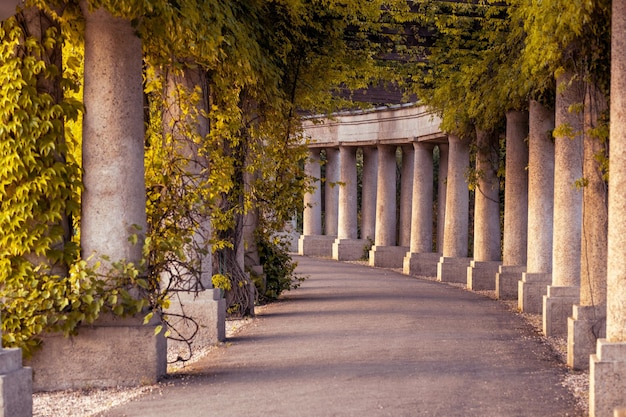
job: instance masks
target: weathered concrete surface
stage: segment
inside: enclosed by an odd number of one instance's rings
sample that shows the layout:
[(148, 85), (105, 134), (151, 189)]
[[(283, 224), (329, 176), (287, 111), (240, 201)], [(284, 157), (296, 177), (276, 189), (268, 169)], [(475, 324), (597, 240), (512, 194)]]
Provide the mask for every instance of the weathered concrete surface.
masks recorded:
[(458, 416), (583, 416), (574, 407), (573, 398), (559, 382), (566, 368), (557, 364), (552, 354), (527, 325), (498, 302), (448, 285), (409, 277), (394, 272), (327, 260), (297, 258), (299, 272), (309, 277), (300, 288), (287, 294), (286, 301), (267, 306), (254, 323), (229, 341), (228, 345), (211, 353), (204, 359), (190, 368), (188, 374), (152, 394), (108, 412), (108, 417), (219, 416)]
[(31, 417), (33, 408), (32, 403), (32, 372), (31, 368), (22, 367), (22, 354), (20, 349), (2, 349), (0, 342), (0, 417)]

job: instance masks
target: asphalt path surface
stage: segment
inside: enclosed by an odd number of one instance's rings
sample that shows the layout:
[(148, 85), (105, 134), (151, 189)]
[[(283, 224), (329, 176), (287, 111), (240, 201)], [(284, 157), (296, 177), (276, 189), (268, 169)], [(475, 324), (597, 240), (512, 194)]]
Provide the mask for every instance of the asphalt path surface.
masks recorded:
[(413, 278), (388, 270), (315, 258), (297, 257), (299, 274), (307, 276), (301, 287), (286, 293), (281, 301), (265, 307), (250, 325), (181, 374), (169, 378), (161, 389), (105, 413), (111, 417), (302, 416), (499, 416), (582, 416), (573, 397), (561, 383), (566, 370), (551, 350), (523, 319), (495, 300), (445, 284)]

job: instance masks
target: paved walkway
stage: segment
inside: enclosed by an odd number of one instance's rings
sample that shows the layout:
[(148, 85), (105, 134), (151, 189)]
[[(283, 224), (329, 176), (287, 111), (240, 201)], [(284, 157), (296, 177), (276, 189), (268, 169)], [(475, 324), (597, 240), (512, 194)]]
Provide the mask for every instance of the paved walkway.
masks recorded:
[(192, 367), (185, 376), (173, 378), (162, 390), (108, 412), (107, 416), (151, 417), (264, 416), (353, 416), (358, 417), (381, 416), (499, 416), (580, 416), (585, 414), (575, 409), (573, 397), (560, 385), (564, 371), (549, 350), (522, 320), (496, 301), (444, 284), (412, 278), (390, 271), (334, 261), (298, 257), (298, 273), (309, 276), (300, 289), (286, 293), (285, 301), (268, 306), (252, 324)]

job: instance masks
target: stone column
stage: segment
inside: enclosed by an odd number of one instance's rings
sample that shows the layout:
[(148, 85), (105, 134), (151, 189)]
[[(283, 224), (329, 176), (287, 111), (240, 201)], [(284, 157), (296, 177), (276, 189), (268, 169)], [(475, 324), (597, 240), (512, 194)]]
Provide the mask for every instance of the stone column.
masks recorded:
[(503, 263), (496, 277), (496, 296), (501, 299), (518, 299), (518, 283), (521, 279), (526, 265), (527, 247), (528, 211), (528, 146), (526, 142), (529, 131), (529, 117), (527, 111), (509, 111), (506, 115), (507, 120), (506, 131), (505, 191), (504, 214)]
[(377, 177), (378, 173), (378, 152), (377, 147), (371, 146), (362, 147), (363, 155), (362, 190), (361, 203), (361, 238), (369, 244), (373, 244), (375, 236), (376, 214)]
[(17, 348), (9, 349), (3, 349), (1, 341), (2, 336), (0, 327), (0, 416), (13, 417), (32, 417), (33, 412), (32, 397), (32, 368), (22, 366), (22, 350)]
[(538, 102), (532, 100), (529, 104), (529, 155), (528, 174), (529, 178), (528, 193), (528, 242), (532, 243), (527, 246), (527, 264), (526, 271), (522, 275), (522, 280), (518, 282), (518, 307), (521, 311), (538, 314), (542, 312), (543, 298), (551, 281), (552, 263), (552, 245), (554, 185), (554, 146), (552, 135), (554, 128), (554, 110), (545, 107)]
[(323, 236), (322, 217), (321, 169), (320, 148), (309, 148), (309, 157), (304, 165), (305, 173), (311, 180), (313, 189), (304, 195), (303, 228), (303, 234), (298, 241), (298, 254), (308, 256), (327, 256), (332, 250), (327, 239)]
[(467, 285), (470, 290), (495, 290), (496, 274), (501, 263), (500, 232), (499, 180), (496, 175), (499, 165), (499, 139), (498, 132), (477, 130), (476, 170), (478, 174), (478, 182), (475, 192), (474, 235), (474, 258), (467, 270)]
[(626, 327), (626, 258), (623, 251), (626, 246), (626, 172), (626, 39), (626, 2), (615, 0), (612, 4), (611, 79), (610, 115), (611, 126), (610, 131), (610, 167), (608, 221), (607, 303), (606, 338), (598, 340), (596, 354), (590, 358), (590, 417), (609, 417), (615, 415), (626, 415)]
[(438, 265), (437, 277), (438, 281), (463, 283), (467, 283), (467, 268), (472, 260), (468, 257), (469, 191), (465, 174), (469, 166), (469, 141), (460, 139), (453, 135), (448, 135), (449, 146), (445, 222), (443, 253)]
[(336, 260), (358, 260), (363, 256), (364, 246), (364, 242), (357, 239), (358, 230), (357, 207), (357, 184), (356, 147), (340, 146), (339, 150), (340, 156), (340, 176), (338, 216), (338, 234), (332, 248), (332, 257)]
[[(115, 17), (101, 8), (89, 13), (86, 3), (82, 2), (85, 24), (84, 100), (83, 145), (84, 191), (82, 195), (81, 244), (83, 257), (95, 256), (94, 261), (105, 255), (112, 261), (137, 262), (141, 260), (146, 226), (146, 202), (144, 178), (144, 125), (143, 114), (142, 45), (130, 20)], [(137, 317), (125, 318), (101, 316), (93, 326), (81, 328), (79, 336), (69, 339), (60, 334), (46, 335), (45, 348), (33, 357), (34, 389), (39, 390), (134, 385), (156, 382), (166, 371), (166, 343), (163, 333), (155, 337), (156, 322), (142, 326), (143, 314)], [(132, 244), (128, 238), (136, 233), (138, 244)], [(109, 261), (102, 263), (100, 271), (105, 273)]]
[(580, 304), (574, 305), (572, 317), (568, 317), (568, 351), (567, 362), (570, 367), (579, 370), (587, 370), (589, 365), (589, 356), (595, 352), (597, 339), (605, 337), (606, 317), (606, 280), (608, 217), (608, 190), (597, 156), (602, 155), (608, 156), (607, 145), (593, 134), (593, 129), (597, 128), (599, 115), (607, 109), (607, 103), (602, 93), (592, 84), (587, 84), (584, 117), (584, 176), (586, 183), (583, 189), (583, 209)]
[(397, 236), (396, 231), (397, 226), (396, 221), (396, 145), (378, 145), (378, 186), (376, 203), (376, 220), (375, 245), (370, 252), (369, 264), (372, 266), (383, 267), (391, 267), (395, 268), (402, 267), (403, 257), (407, 249), (403, 249), (396, 245)]
[[(184, 247), (190, 267), (178, 266), (175, 275), (166, 270), (162, 275), (162, 288), (171, 288), (173, 296), (166, 312), (169, 318), (169, 323), (181, 337), (193, 341), (191, 348), (195, 354), (199, 349), (225, 341), (225, 329), (226, 304), (219, 289), (214, 289), (212, 284), (211, 227), (210, 214), (203, 204), (195, 208), (196, 212), (193, 216), (196, 223), (191, 239)], [(181, 104), (188, 105), (190, 94), (207, 83), (203, 72), (196, 68), (187, 67), (179, 73), (171, 69), (163, 74), (165, 78), (164, 93), (167, 111), (163, 112), (163, 129), (166, 139), (164, 143), (170, 153), (185, 165), (185, 184), (194, 189), (201, 189), (207, 186), (207, 158), (201, 152), (198, 138), (189, 137), (192, 133), (203, 139), (209, 132), (208, 121), (203, 115), (207, 114), (207, 101), (203, 97), (196, 103), (197, 111), (186, 114), (181, 108)], [(178, 351), (183, 358), (190, 354), (188, 343), (168, 338), (168, 349)], [(177, 225), (182, 228), (189, 225)]]
[(436, 251), (440, 254), (443, 253), (445, 222), (446, 199), (448, 175), (448, 144), (438, 144), (439, 154), (438, 185), (437, 217), (437, 247)]
[(412, 209), (413, 184), (414, 180), (414, 163), (415, 165), (413, 144), (402, 146), (402, 159), (400, 189), (399, 225), (398, 230), (398, 246), (410, 247), (411, 239)]
[[(583, 145), (582, 134), (583, 128), (582, 115), (568, 111), (571, 105), (584, 102), (584, 87), (582, 82), (575, 80), (571, 81), (574, 74), (564, 73), (557, 81), (557, 91), (555, 111), (555, 162), (553, 255), (552, 283), (548, 288), (543, 304), (543, 329), (546, 336), (565, 336), (567, 332), (567, 319), (572, 313), (572, 305), (579, 302), (581, 257), (582, 208), (582, 191), (576, 184), (583, 176)], [(558, 133), (568, 130), (568, 134)]]
[(412, 195), (413, 205), (411, 228), (410, 251), (405, 255), (403, 271), (406, 275), (421, 276), (437, 276), (437, 266), (440, 255), (432, 250), (433, 244), (433, 144), (414, 142), (414, 174)]
[(338, 208), (339, 190), (340, 160), (339, 150), (336, 148), (326, 148), (325, 194), (324, 217), (324, 226), (325, 234), (333, 239), (337, 237), (338, 225)]

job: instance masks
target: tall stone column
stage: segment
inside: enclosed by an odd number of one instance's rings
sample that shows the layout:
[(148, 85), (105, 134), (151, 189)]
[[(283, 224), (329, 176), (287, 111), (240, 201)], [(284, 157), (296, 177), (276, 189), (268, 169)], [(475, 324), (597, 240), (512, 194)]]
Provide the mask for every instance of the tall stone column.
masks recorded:
[(610, 166), (608, 214), (607, 308), (606, 338), (598, 340), (596, 354), (590, 358), (590, 417), (610, 417), (614, 415), (624, 415), (626, 406), (626, 319), (626, 258), (623, 251), (626, 246), (626, 96), (626, 12), (626, 2), (615, 0), (612, 4), (611, 79), (610, 115), (611, 126), (610, 131)]
[[(105, 255), (112, 261), (137, 262), (141, 260), (146, 226), (146, 202), (144, 178), (144, 125), (143, 114), (142, 45), (130, 20), (116, 17), (102, 9), (89, 12), (86, 3), (82, 3), (85, 20), (84, 102), (83, 143), (84, 192), (82, 196), (81, 245), (84, 258), (95, 255), (94, 261)], [(60, 335), (52, 335), (45, 340), (45, 351), (39, 352), (33, 360), (35, 390), (135, 385), (156, 382), (166, 371), (166, 341), (162, 334), (154, 336), (156, 324), (142, 325), (143, 316), (130, 318), (101, 316), (94, 326), (81, 328), (78, 336), (70, 340)], [(132, 244), (128, 237), (137, 234), (137, 244)], [(100, 271), (105, 272), (110, 266), (104, 261)]]
[(554, 144), (552, 138), (552, 132), (554, 128), (554, 110), (546, 107), (536, 101), (530, 101), (529, 106), (529, 155), (528, 174), (529, 178), (528, 193), (528, 242), (532, 242), (527, 247), (527, 264), (526, 271), (522, 275), (522, 280), (518, 282), (518, 307), (521, 311), (538, 314), (542, 312), (543, 298), (551, 281), (552, 263), (552, 245), (554, 186)]
[(410, 249), (404, 259), (403, 272), (408, 275), (419, 276), (436, 276), (439, 257), (438, 253), (433, 252), (433, 148), (433, 144), (414, 142), (414, 172), (412, 196), (413, 206), (410, 240)]
[(496, 274), (501, 263), (500, 234), (499, 180), (496, 176), (499, 165), (499, 139), (498, 132), (477, 130), (476, 170), (478, 174), (478, 182), (475, 192), (474, 235), (474, 258), (467, 271), (467, 285), (470, 290), (495, 290)]
[(608, 156), (607, 145), (593, 134), (593, 129), (597, 128), (599, 115), (607, 109), (607, 102), (602, 93), (593, 84), (587, 83), (584, 116), (584, 162), (583, 171), (586, 184), (583, 188), (583, 208), (580, 304), (574, 305), (572, 317), (568, 317), (568, 351), (567, 362), (570, 367), (580, 370), (588, 370), (589, 356), (595, 352), (597, 339), (606, 337), (606, 281), (608, 218), (608, 191), (601, 167), (597, 159), (598, 154)]
[(413, 144), (401, 146), (402, 152), (402, 159), (400, 188), (400, 197), (398, 237), (398, 246), (410, 247), (411, 235), (412, 211), (412, 203), (414, 176), (414, 163), (415, 165)]
[(325, 194), (324, 217), (324, 226), (326, 235), (334, 238), (337, 237), (338, 227), (339, 182), (340, 168), (340, 157), (338, 148), (326, 148)]
[(448, 172), (448, 143), (444, 144), (438, 144), (439, 154), (438, 185), (437, 218), (437, 247), (436, 251), (440, 254), (443, 253), (445, 222), (445, 218)]
[[(193, 354), (202, 348), (225, 341), (225, 329), (226, 303), (218, 289), (212, 287), (211, 221), (207, 206), (198, 204), (192, 219), (196, 225), (190, 240), (184, 248), (190, 267), (178, 265), (174, 274), (169, 269), (162, 274), (162, 288), (170, 288), (172, 296), (170, 304), (166, 312), (169, 318), (169, 324), (181, 338), (194, 341), (191, 347)], [(204, 73), (197, 68), (186, 67), (178, 73), (172, 70), (164, 71), (165, 82), (164, 89), (167, 110), (163, 112), (163, 129), (166, 139), (164, 143), (172, 157), (184, 162), (185, 182), (193, 190), (207, 187), (207, 159), (200, 149), (199, 141), (190, 136), (190, 132), (203, 139), (208, 133), (207, 106), (208, 100), (198, 99), (196, 112), (185, 113), (181, 107), (182, 103), (189, 104), (189, 94), (206, 85)], [(168, 338), (168, 349), (177, 351), (182, 358), (190, 354), (189, 343)], [(188, 224), (177, 226), (187, 228)]]
[(376, 146), (367, 146), (362, 148), (363, 156), (362, 188), (361, 205), (361, 239), (374, 244), (376, 221), (376, 203), (377, 187), (378, 165), (378, 151)]
[(369, 264), (372, 266), (383, 267), (393, 267), (397, 268), (402, 266), (404, 253), (407, 250), (395, 245), (397, 241), (396, 207), (396, 145), (378, 145), (378, 184), (376, 204), (376, 220), (375, 245), (370, 252)]
[(509, 111), (506, 115), (507, 120), (506, 131), (505, 191), (504, 213), (503, 264), (500, 268), (496, 277), (496, 296), (501, 299), (517, 299), (518, 293), (518, 283), (521, 279), (526, 266), (527, 248), (528, 213), (528, 173), (527, 169), (528, 161), (528, 146), (526, 142), (529, 131), (529, 116), (527, 111)]
[(469, 189), (465, 174), (469, 166), (469, 141), (460, 139), (453, 135), (448, 135), (448, 142), (449, 146), (445, 222), (443, 253), (438, 265), (437, 280), (445, 282), (467, 283), (467, 268), (472, 260), (468, 257), (469, 197)]
[(338, 234), (332, 248), (332, 258), (338, 260), (358, 260), (363, 256), (364, 246), (364, 242), (357, 238), (358, 230), (357, 207), (357, 172), (356, 147), (340, 146), (339, 150), (340, 156), (340, 176), (338, 218)]
[[(583, 124), (583, 115), (568, 111), (571, 105), (584, 102), (584, 86), (582, 82), (572, 79), (572, 73), (564, 73), (557, 81), (557, 91), (555, 111), (555, 165), (554, 206), (553, 257), (552, 284), (548, 288), (543, 304), (543, 329), (546, 336), (563, 336), (567, 334), (567, 319), (572, 313), (572, 305), (579, 302), (581, 262), (582, 212), (582, 190), (575, 185), (583, 176), (583, 142), (582, 138)], [(564, 130), (569, 130), (570, 134), (557, 134)]]
[(305, 164), (305, 174), (312, 180), (312, 184), (313, 189), (304, 195), (303, 228), (303, 232), (298, 241), (298, 252), (300, 255), (313, 256), (328, 256), (332, 251), (332, 241), (323, 236), (322, 216), (321, 161), (319, 148), (309, 148), (309, 156)]

